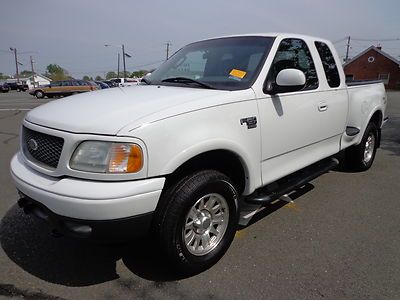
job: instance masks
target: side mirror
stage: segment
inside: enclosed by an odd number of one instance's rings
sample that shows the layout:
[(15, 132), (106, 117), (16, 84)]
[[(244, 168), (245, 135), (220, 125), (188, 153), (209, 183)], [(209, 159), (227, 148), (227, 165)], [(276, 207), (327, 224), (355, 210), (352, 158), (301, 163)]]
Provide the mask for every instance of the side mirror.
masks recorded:
[(273, 95), (277, 93), (291, 92), (298, 91), (304, 88), (306, 83), (306, 79), (305, 74), (301, 71), (297, 69), (284, 69), (279, 72), (274, 83), (270, 81), (266, 83), (265, 90), (266, 93)]

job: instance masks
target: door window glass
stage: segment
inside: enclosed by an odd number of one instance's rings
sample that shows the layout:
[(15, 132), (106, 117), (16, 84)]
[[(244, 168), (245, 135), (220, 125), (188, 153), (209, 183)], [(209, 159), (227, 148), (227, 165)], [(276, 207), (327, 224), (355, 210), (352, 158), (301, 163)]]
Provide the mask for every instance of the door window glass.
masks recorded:
[(268, 74), (267, 80), (275, 82), (277, 76), (279, 72), (285, 69), (297, 69), (301, 71), (305, 74), (306, 80), (305, 87), (301, 90), (310, 90), (318, 88), (318, 79), (317, 74), (313, 60), (309, 49), (304, 41), (300, 39), (284, 39), (280, 44)]

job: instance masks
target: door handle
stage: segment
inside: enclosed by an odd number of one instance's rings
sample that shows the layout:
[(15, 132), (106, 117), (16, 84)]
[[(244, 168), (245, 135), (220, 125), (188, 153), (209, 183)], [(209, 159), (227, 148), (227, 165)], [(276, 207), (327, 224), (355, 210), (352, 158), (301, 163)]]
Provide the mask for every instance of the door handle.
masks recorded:
[(328, 105), (325, 103), (320, 103), (318, 106), (318, 110), (321, 112), (326, 111), (328, 109)]

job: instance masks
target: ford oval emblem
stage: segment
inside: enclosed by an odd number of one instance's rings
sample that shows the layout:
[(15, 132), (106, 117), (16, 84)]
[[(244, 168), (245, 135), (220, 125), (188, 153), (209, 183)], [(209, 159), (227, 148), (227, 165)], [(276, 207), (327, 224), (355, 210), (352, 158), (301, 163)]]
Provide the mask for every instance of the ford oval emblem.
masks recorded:
[(38, 148), (38, 144), (36, 140), (32, 138), (32, 140), (31, 138), (28, 142), (28, 148), (33, 151), (36, 151)]

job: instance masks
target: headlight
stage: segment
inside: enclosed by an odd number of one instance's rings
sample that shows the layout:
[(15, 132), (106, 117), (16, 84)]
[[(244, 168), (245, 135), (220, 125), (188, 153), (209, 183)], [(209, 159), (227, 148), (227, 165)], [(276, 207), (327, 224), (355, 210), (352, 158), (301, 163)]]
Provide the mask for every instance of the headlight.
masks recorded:
[(99, 141), (85, 141), (78, 146), (73, 155), (70, 162), (70, 167), (76, 170), (100, 173), (134, 173), (139, 171), (143, 166), (143, 155), (141, 147), (137, 144), (105, 142)]

